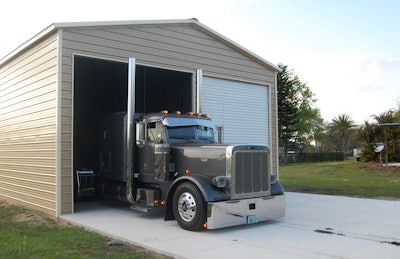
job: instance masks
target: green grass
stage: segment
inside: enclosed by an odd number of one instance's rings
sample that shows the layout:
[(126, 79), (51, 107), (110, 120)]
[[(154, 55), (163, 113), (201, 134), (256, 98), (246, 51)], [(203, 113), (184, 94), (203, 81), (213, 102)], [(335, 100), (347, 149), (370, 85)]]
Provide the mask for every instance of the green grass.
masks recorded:
[(167, 258), (140, 248), (126, 245), (119, 245), (109, 246), (108, 243), (111, 239), (92, 232), (86, 231), (82, 228), (63, 223), (58, 222), (39, 215), (21, 207), (17, 206), (0, 203), (0, 258)]
[(280, 180), (286, 191), (337, 195), (369, 198), (374, 197), (400, 198), (400, 167), (387, 167), (374, 163), (357, 162), (354, 160), (346, 160), (342, 162), (311, 163), (299, 164), (284, 166), (280, 166)]

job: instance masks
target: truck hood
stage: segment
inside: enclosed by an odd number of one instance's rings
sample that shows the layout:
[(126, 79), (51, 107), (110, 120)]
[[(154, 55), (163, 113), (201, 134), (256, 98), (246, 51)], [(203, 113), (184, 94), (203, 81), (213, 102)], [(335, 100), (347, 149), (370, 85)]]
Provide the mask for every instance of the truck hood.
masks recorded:
[(192, 174), (203, 175), (211, 177), (222, 175), (226, 175), (226, 152), (228, 145), (218, 144), (203, 144), (183, 145), (175, 144), (171, 146), (173, 156), (173, 160), (175, 163), (175, 171), (181, 175), (186, 174), (186, 170), (190, 170)]

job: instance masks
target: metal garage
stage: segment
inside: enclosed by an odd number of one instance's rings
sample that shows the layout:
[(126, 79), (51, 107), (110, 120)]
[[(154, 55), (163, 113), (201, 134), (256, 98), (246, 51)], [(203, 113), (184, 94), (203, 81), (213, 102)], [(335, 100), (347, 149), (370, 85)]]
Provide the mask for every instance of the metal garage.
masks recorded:
[(136, 61), (136, 110), (142, 112), (150, 112), (165, 109), (210, 113), (218, 125), (223, 127), (225, 142), (256, 142), (269, 145), (271, 149), (273, 170), (278, 171), (276, 136), (277, 132), (276, 77), (278, 67), (261, 58), (193, 19), (185, 20), (96, 22), (74, 23), (57, 23), (53, 24), (19, 47), (0, 61), (0, 198), (41, 210), (50, 215), (57, 217), (74, 211), (73, 171), (79, 167), (90, 167), (96, 169), (98, 157), (91, 151), (96, 149), (96, 124), (101, 116), (108, 112), (126, 110), (128, 73), (128, 58), (133, 57)]

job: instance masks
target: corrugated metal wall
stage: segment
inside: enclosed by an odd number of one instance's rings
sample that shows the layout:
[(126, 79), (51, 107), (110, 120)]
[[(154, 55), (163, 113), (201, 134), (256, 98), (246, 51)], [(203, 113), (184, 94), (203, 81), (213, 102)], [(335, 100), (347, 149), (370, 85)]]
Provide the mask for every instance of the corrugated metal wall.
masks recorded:
[(55, 34), (37, 42), (30, 49), (26, 50), (0, 67), (0, 197), (42, 210), (49, 214), (56, 216), (56, 146), (57, 84), (57, 38)]

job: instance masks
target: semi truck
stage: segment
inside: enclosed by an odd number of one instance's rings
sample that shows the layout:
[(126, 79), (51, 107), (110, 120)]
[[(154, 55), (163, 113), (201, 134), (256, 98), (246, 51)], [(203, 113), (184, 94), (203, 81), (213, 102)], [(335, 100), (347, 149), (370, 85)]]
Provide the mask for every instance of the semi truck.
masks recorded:
[(265, 145), (251, 144), (219, 144), (215, 125), (208, 115), (191, 112), (187, 113), (162, 111), (157, 113), (143, 114), (120, 112), (106, 115), (100, 125), (100, 167), (96, 180), (96, 192), (102, 196), (127, 202), (131, 208), (148, 213), (163, 210), (165, 220), (175, 220), (185, 230), (195, 231), (220, 228), (253, 223), (279, 218), (285, 216), (285, 194), (276, 172), (271, 172), (271, 160), (269, 148)]

